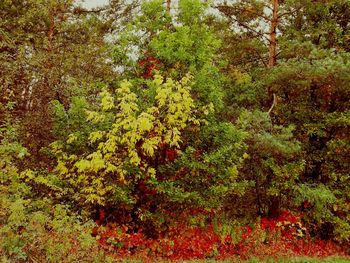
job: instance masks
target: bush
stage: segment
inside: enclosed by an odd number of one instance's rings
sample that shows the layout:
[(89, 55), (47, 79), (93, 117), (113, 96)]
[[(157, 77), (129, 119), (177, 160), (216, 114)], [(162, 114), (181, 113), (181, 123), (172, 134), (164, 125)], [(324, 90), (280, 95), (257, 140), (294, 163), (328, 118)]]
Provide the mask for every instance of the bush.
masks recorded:
[[(47, 197), (42, 199), (37, 196), (40, 193), (34, 193), (31, 186), (25, 182), (28, 177), (29, 171), (21, 172), (18, 167), (18, 162), (27, 155), (26, 149), (16, 142), (16, 130), (14, 126), (7, 123), (0, 131), (0, 136), (2, 140), (0, 144), (0, 178), (1, 182), (0, 189), (0, 253), (4, 262), (8, 261), (21, 262), (75, 262), (81, 260), (95, 262), (107, 261), (107, 259), (103, 252), (100, 250), (96, 241), (91, 235), (92, 221), (85, 221), (80, 217), (70, 213), (66, 206), (59, 204), (55, 204), (52, 200)], [(36, 185), (37, 189), (41, 185)]]

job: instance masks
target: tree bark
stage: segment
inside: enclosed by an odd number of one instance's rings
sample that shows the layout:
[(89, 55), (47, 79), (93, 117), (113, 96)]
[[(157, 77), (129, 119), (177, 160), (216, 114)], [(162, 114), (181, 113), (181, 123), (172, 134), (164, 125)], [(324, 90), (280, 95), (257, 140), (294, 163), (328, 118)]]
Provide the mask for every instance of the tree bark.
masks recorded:
[[(277, 58), (277, 29), (279, 21), (279, 13), (278, 15), (279, 7), (279, 1), (281, 0), (272, 0), (272, 15), (270, 27), (269, 40), (269, 59), (268, 66), (269, 68), (273, 68), (276, 64)], [(268, 95), (268, 105), (271, 105), (269, 109), (268, 114), (270, 114), (273, 109), (277, 104), (277, 98), (271, 87), (268, 87), (268, 91), (267, 89)]]
[(277, 30), (279, 19), (278, 14), (279, 4), (279, 0), (272, 0), (272, 11), (273, 11), (272, 15), (270, 31), (269, 46), (269, 61), (268, 65), (269, 67), (273, 67), (276, 65), (277, 49)]
[[(269, 59), (268, 68), (272, 68), (276, 65), (277, 57), (277, 29), (279, 21), (279, 13), (278, 15), (279, 7), (279, 0), (272, 0), (272, 16), (270, 29), (269, 40)], [(280, 214), (280, 197), (271, 197), (270, 203), (268, 209), (268, 216), (270, 217), (277, 218)], [(277, 104), (277, 98), (275, 93), (273, 92), (272, 87), (268, 87), (268, 96), (271, 103), (271, 106), (268, 112), (270, 114), (273, 109)]]
[(169, 16), (170, 16), (171, 10), (171, 0), (167, 0), (166, 3), (166, 11)]

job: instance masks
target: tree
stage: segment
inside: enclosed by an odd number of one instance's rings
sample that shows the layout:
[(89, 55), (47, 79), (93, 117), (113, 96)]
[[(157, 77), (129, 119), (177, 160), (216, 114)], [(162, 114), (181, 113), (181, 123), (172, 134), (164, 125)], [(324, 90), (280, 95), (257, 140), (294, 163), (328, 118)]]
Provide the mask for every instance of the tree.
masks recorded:
[[(125, 61), (124, 76), (129, 77), (129, 81), (122, 81), (115, 94), (105, 90), (100, 95), (101, 105), (97, 111), (89, 111), (87, 117), (93, 125), (88, 135), (89, 146), (86, 139), (81, 140), (81, 127), (62, 141), (54, 143), (53, 148), (58, 160), (56, 171), (63, 183), (69, 185), (68, 197), (80, 207), (93, 211), (95, 205), (109, 209), (114, 216), (120, 220), (121, 216), (118, 211), (129, 215), (129, 219), (135, 231), (143, 225), (153, 224), (152, 230), (146, 230), (149, 235), (157, 232), (154, 228), (159, 222), (171, 220), (168, 215), (170, 211), (178, 213), (188, 209), (203, 209), (219, 211), (223, 206), (228, 195), (242, 194), (248, 183), (237, 178), (237, 170), (240, 165), (245, 146), (242, 141), (246, 136), (244, 131), (237, 128), (231, 123), (222, 121), (215, 115), (214, 108), (219, 110), (222, 102), (216, 94), (220, 94), (220, 77), (218, 69), (213, 62), (215, 49), (218, 44), (212, 33), (201, 20), (204, 16), (205, 6), (198, 1), (179, 1), (178, 25), (169, 24), (167, 11), (157, 0), (144, 4), (142, 11), (125, 33), (116, 48), (116, 61)], [(126, 57), (129, 45), (139, 52), (135, 58)], [(150, 38), (134, 37), (142, 31)], [(197, 20), (193, 21), (193, 14), (197, 15)]]
[(98, 79), (107, 79), (113, 74), (111, 66), (107, 59), (109, 50), (104, 38), (108, 30), (103, 21), (93, 13), (83, 13), (80, 8), (74, 6), (74, 1), (6, 1), (1, 3), (1, 16), (5, 18), (1, 21), (0, 28), (2, 36), (1, 41), (1, 90), (2, 96), (1, 101), (2, 107), (12, 108), (12, 116), (21, 121), (21, 140), (38, 162), (43, 156), (40, 152), (41, 148), (54, 140), (51, 132), (52, 124), (52, 114), (50, 109), (52, 100), (56, 99), (68, 107), (72, 96), (86, 94), (87, 89), (77, 87), (87, 87)]
[[(348, 183), (341, 183), (340, 188), (336, 187), (340, 181), (345, 182), (344, 174), (340, 175), (338, 171), (345, 171), (343, 164), (348, 163), (337, 152), (348, 152), (343, 146), (348, 137), (340, 135), (349, 128), (346, 123), (348, 107), (347, 102), (349, 89), (345, 83), (347, 62), (347, 47), (343, 44), (347, 42), (348, 28), (347, 13), (348, 3), (341, 1), (329, 1), (318, 3), (311, 1), (273, 1), (269, 3), (262, 1), (240, 2), (217, 6), (220, 11), (226, 16), (231, 23), (239, 27), (240, 31), (236, 30), (226, 35), (251, 41), (258, 43), (266, 43), (269, 49), (260, 49), (260, 54), (256, 56), (256, 61), (264, 61), (259, 58), (270, 58), (266, 62), (256, 64), (248, 70), (252, 77), (246, 74), (247, 68), (237, 67), (229, 72), (235, 81), (228, 89), (229, 94), (239, 91), (239, 96), (231, 96), (227, 102), (239, 107), (262, 108), (269, 109), (273, 123), (279, 125), (286, 125), (291, 124), (295, 126), (294, 135), (301, 143), (302, 159), (305, 163), (305, 168), (297, 179), (299, 184), (293, 195), (302, 197), (297, 199), (302, 210), (303, 202), (311, 202), (314, 208), (309, 215), (309, 222), (315, 225), (318, 232), (322, 229), (328, 229), (327, 235), (337, 234), (339, 238), (348, 236), (348, 223), (344, 222), (343, 212), (339, 212), (339, 207), (345, 207), (348, 197), (344, 196)], [(241, 51), (240, 49), (234, 52), (226, 51), (231, 62), (236, 61)], [(272, 94), (276, 95), (276, 103), (265, 103), (272, 100)], [(329, 226), (329, 222), (336, 228), (333, 232)], [(328, 216), (322, 219), (319, 215), (323, 213)], [(276, 48), (274, 39), (278, 41), (278, 48)], [(278, 31), (277, 40), (275, 33), (276, 27)], [(248, 61), (244, 60), (243, 65), (247, 65)], [(271, 23), (276, 20), (276, 14), (278, 23)], [(249, 56), (256, 53), (250, 51)], [(237, 57), (229, 57), (232, 53)], [(251, 147), (257, 146), (255, 141)], [(271, 91), (264, 94), (264, 90)], [(270, 28), (266, 25), (270, 22)]]

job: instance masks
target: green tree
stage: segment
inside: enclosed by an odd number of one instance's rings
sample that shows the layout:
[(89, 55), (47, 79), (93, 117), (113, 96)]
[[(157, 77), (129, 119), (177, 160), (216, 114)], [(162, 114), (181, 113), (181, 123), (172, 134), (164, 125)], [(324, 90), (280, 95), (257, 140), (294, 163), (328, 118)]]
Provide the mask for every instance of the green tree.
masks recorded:
[[(306, 166), (296, 181), (299, 185), (294, 193), (302, 210), (306, 202), (313, 203), (309, 215), (309, 222), (315, 225), (317, 232), (329, 236), (336, 234), (340, 240), (349, 238), (348, 225), (346, 215), (348, 198), (347, 193), (348, 181), (348, 163), (340, 152), (347, 156), (348, 132), (347, 118), (349, 95), (349, 87), (346, 83), (348, 56), (347, 44), (348, 36), (348, 3), (344, 1), (325, 1), (319, 4), (312, 1), (282, 1), (278, 7), (277, 44), (277, 59), (273, 67), (266, 67), (269, 63), (260, 63), (250, 68), (251, 79), (244, 71), (244, 67), (237, 68), (227, 72), (233, 77), (233, 91), (228, 91), (230, 95), (237, 90), (244, 93), (237, 96), (232, 96), (228, 101), (242, 107), (270, 109), (272, 123), (279, 125), (295, 125), (294, 135), (301, 143), (301, 154)], [(267, 43), (271, 48), (271, 38), (266, 39), (264, 32), (269, 33), (273, 31), (257, 31), (263, 22), (259, 22), (253, 27), (256, 21), (272, 20), (265, 15), (267, 10), (265, 1), (255, 1), (251, 3), (240, 2), (219, 8), (227, 17), (242, 29), (242, 33), (234, 32), (230, 35)], [(271, 58), (271, 52), (262, 48), (259, 57)], [(266, 101), (271, 101), (271, 93), (275, 94), (276, 98), (272, 108)], [(232, 60), (237, 59), (240, 51), (236, 51)], [(269, 28), (265, 26), (261, 30)], [(323, 213), (325, 217), (319, 217)]]
[[(140, 13), (121, 36), (115, 49), (115, 62), (124, 66), (124, 76), (129, 77), (129, 81), (122, 81), (119, 87), (115, 87), (115, 92), (108, 92), (106, 88), (100, 95), (101, 104), (98, 111), (88, 109), (87, 116), (94, 128), (89, 132), (88, 142), (79, 140), (78, 130), (62, 141), (53, 144), (53, 149), (58, 159), (56, 170), (69, 193), (67, 197), (73, 197), (75, 204), (93, 210), (96, 205), (114, 210), (127, 211), (131, 221), (139, 227), (146, 221), (154, 225), (165, 220), (168, 210), (180, 213), (185, 209), (203, 209), (220, 211), (228, 195), (242, 195), (249, 182), (238, 177), (238, 169), (243, 161), (242, 156), (246, 148), (243, 140), (247, 134), (232, 123), (221, 120), (220, 113), (223, 109), (221, 83), (223, 78), (215, 61), (216, 52), (219, 42), (204, 21), (206, 6), (198, 1), (179, 1), (179, 13), (171, 20), (165, 6), (160, 5), (158, 1), (144, 3)], [(137, 54), (131, 55), (130, 50), (136, 50)], [(195, 15), (196, 20), (190, 19)]]
[(183, 0), (178, 2), (179, 10), (170, 16), (165, 7), (161, 1), (152, 1), (143, 3), (142, 9), (142, 13), (135, 18), (127, 27), (116, 43), (114, 60), (124, 68), (124, 75), (132, 77), (148, 78), (153, 69), (157, 69), (162, 75), (176, 79), (180, 79), (189, 72), (193, 75), (194, 79), (193, 93), (195, 93), (197, 103), (207, 104), (214, 101), (217, 107), (222, 107), (222, 94), (220, 82), (222, 81), (216, 57), (216, 52), (221, 43), (210, 28), (205, 22), (206, 17), (204, 12), (208, 6), (198, 1), (187, 1)]
[(61, 102), (67, 108), (73, 95), (84, 95), (95, 92), (87, 87), (98, 79), (107, 79), (113, 75), (112, 69), (107, 60), (109, 51), (104, 38), (109, 29), (95, 13), (81, 12), (81, 8), (75, 6), (75, 2), (70, 0), (51, 0), (49, 1), (2, 1), (0, 5), (2, 19), (0, 23), (1, 75), (1, 114), (6, 110), (11, 110), (11, 116), (21, 121), (21, 134), (20, 139), (36, 159), (36, 163), (45, 156), (40, 154), (41, 147), (46, 146), (53, 140), (52, 131), (52, 115), (50, 109), (51, 102), (55, 99)]

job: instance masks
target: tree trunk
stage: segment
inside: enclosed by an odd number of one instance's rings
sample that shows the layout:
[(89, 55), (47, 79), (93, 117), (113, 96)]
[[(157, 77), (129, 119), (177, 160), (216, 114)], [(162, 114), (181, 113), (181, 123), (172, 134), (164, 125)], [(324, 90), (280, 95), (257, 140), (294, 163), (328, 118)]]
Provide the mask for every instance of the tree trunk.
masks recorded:
[[(279, 21), (279, 17), (278, 13), (279, 9), (279, 0), (272, 0), (272, 15), (270, 31), (269, 38), (269, 59), (268, 68), (272, 68), (276, 65), (277, 55), (277, 29)], [(280, 213), (280, 197), (272, 197), (269, 204), (268, 211), (268, 216), (270, 217), (277, 218)], [(270, 114), (272, 110), (277, 104), (277, 98), (275, 93), (273, 92), (272, 87), (268, 87), (268, 95), (271, 106), (268, 112)]]
[[(269, 61), (268, 66), (269, 68), (273, 68), (276, 64), (277, 56), (277, 29), (279, 21), (279, 17), (278, 13), (279, 9), (279, 1), (281, 0), (272, 0), (272, 17), (270, 26), (269, 41)], [(272, 89), (272, 87), (268, 87), (268, 91), (267, 89), (268, 95), (268, 105), (271, 105), (268, 111), (269, 115), (275, 106), (276, 106), (277, 102), (277, 98)]]
[(166, 11), (169, 16), (170, 16), (171, 10), (171, 0), (167, 0), (166, 3)]
[(269, 61), (268, 65), (269, 67), (273, 67), (276, 65), (277, 49), (277, 34), (278, 20), (279, 19), (278, 14), (279, 4), (279, 0), (272, 0), (272, 8), (273, 12), (272, 15), (270, 31), (269, 44)]

